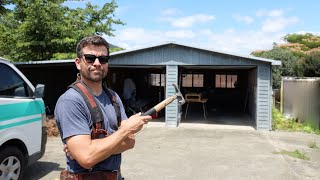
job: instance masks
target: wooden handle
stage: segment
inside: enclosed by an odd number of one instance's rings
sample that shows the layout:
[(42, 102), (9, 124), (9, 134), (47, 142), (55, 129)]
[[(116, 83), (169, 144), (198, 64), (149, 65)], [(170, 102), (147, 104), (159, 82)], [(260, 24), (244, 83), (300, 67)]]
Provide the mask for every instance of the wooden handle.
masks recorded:
[(164, 100), (156, 105), (152, 108), (150, 109), (146, 112), (142, 114), (142, 116), (145, 115), (150, 115), (160, 111), (169, 104), (174, 101), (177, 97), (175, 94), (174, 96), (172, 96)]

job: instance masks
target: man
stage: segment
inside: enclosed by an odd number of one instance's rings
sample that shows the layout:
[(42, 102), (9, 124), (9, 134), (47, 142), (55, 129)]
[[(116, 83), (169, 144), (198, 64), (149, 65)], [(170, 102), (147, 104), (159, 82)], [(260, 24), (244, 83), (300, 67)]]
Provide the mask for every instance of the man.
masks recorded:
[(136, 92), (136, 86), (134, 82), (130, 77), (132, 77), (131, 73), (129, 77), (124, 80), (123, 97), (126, 105), (130, 106), (131, 105), (135, 102), (136, 98), (135, 100)]
[[(84, 38), (78, 43), (76, 51), (77, 55), (75, 62), (76, 66), (79, 71), (81, 81), (85, 84), (94, 96), (102, 110), (103, 118), (103, 127), (109, 135), (99, 139), (91, 139), (92, 125), (93, 124), (89, 109), (83, 97), (74, 88), (69, 88), (58, 100), (55, 110), (55, 116), (59, 130), (61, 135), (62, 141), (67, 147), (68, 151), (73, 157), (67, 156), (67, 170), (66, 179), (85, 179), (84, 176), (90, 178), (91, 175), (103, 172), (103, 174), (110, 174), (107, 172), (115, 172), (119, 171), (121, 162), (121, 153), (129, 149), (133, 148), (135, 143), (134, 134), (141, 130), (144, 124), (151, 120), (151, 116), (140, 116), (140, 113), (132, 116), (128, 119), (124, 111), (123, 106), (119, 97), (115, 92), (117, 101), (120, 106), (121, 118), (121, 127), (118, 126), (116, 113), (110, 98), (103, 89), (102, 82), (108, 71), (109, 46), (105, 39), (95, 35)], [(120, 173), (117, 179), (121, 179)], [(100, 179), (103, 176), (99, 174)]]

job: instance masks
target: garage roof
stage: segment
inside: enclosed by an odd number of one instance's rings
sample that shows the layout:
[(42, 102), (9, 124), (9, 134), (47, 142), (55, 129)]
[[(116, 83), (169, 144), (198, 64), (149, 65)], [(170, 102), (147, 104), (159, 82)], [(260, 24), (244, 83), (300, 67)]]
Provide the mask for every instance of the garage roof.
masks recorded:
[[(166, 42), (166, 43), (157, 44), (149, 46), (133, 49), (114, 52), (110, 54), (111, 57), (114, 56), (122, 55), (127, 53), (139, 51), (147, 49), (154, 48), (162, 46), (183, 46), (185, 47), (194, 49), (207, 51), (221, 54), (239, 57), (249, 59), (259, 61), (272, 63), (270, 64), (274, 65), (281, 65), (281, 61), (277, 61), (277, 60), (263, 58), (252, 56), (247, 56), (236, 54), (232, 54), (225, 52), (212, 50), (210, 49), (197, 47), (189, 45), (187, 45), (179, 43), (170, 42)], [(19, 62), (15, 62), (15, 64), (19, 65), (47, 64), (55, 64), (68, 63), (72, 63), (73, 65), (74, 60), (72, 59), (68, 59), (70, 60), (51, 60), (37, 61)]]
[(133, 49), (128, 50), (124, 50), (111, 53), (111, 56), (115, 56), (131, 52), (139, 51), (151, 48), (159, 47), (161, 46), (174, 45), (187, 47), (195, 49), (207, 51), (221, 54), (230, 55), (238, 57), (246, 58), (247, 59), (256, 60), (266, 62), (272, 63), (270, 64), (275, 65), (281, 65), (281, 61), (279, 61), (271, 59), (263, 58), (252, 56), (247, 56), (236, 54), (232, 54), (225, 52), (221, 51), (217, 51), (210, 49), (197, 47), (189, 45), (179, 43), (171, 42), (167, 42), (165, 43), (157, 44), (149, 46)]

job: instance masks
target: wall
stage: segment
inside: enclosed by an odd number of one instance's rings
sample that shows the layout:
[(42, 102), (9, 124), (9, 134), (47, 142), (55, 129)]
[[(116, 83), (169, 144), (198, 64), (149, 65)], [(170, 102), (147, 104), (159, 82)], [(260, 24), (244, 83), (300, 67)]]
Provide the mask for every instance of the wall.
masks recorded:
[(272, 103), (271, 102), (272, 97), (271, 90), (271, 69), (269, 65), (265, 64), (262, 64), (258, 66), (257, 73), (258, 78), (257, 85), (257, 114), (256, 116), (257, 130), (271, 130), (272, 119), (271, 114)]
[(282, 112), (287, 116), (298, 118), (299, 122), (304, 122), (310, 124), (314, 127), (318, 129), (320, 128), (320, 78), (316, 78), (300, 79), (296, 78), (284, 77), (282, 80), (282, 96), (281, 100), (282, 108)]
[(247, 98), (248, 98), (247, 110), (250, 115), (255, 122), (256, 120), (256, 109), (257, 103), (256, 99), (257, 95), (257, 71), (258, 70), (254, 69), (250, 71), (249, 70), (248, 81), (247, 87), (248, 89), (248, 94)]

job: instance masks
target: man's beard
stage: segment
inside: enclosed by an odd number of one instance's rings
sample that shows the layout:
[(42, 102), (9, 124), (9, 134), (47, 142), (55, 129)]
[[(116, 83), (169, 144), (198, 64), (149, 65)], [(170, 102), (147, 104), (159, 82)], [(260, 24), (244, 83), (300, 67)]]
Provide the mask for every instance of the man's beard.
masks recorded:
[(99, 70), (99, 74), (96, 73), (92, 71), (81, 71), (81, 73), (83, 77), (84, 78), (91, 81), (96, 82), (100, 82), (106, 77), (107, 73), (108, 72), (100, 71)]

